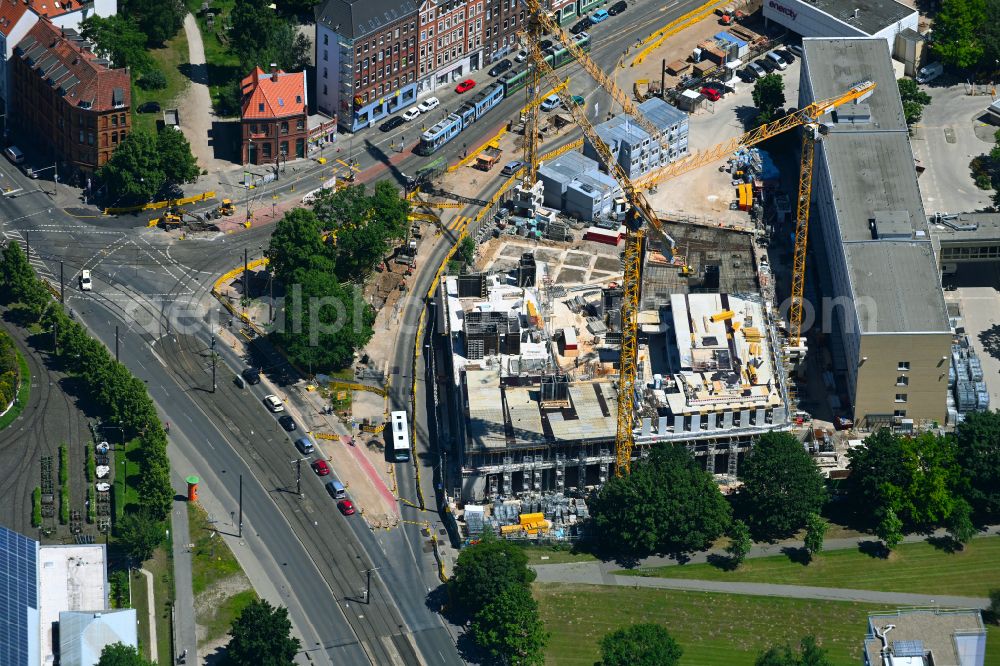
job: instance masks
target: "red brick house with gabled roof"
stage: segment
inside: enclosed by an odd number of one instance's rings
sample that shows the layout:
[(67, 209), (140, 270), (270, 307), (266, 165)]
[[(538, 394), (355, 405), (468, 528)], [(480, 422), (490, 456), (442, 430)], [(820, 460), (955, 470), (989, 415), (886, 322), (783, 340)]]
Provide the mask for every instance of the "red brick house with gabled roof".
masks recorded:
[(242, 139), (242, 162), (259, 165), (276, 163), (280, 160), (294, 159), (305, 157), (308, 137), (308, 105), (305, 72), (286, 73), (272, 65), (272, 70), (269, 74), (259, 67), (242, 80), (241, 135)]
[(61, 29), (42, 17), (14, 49), (11, 99), (13, 110), (10, 119), (20, 142), (35, 141), (54, 150), (58, 160), (86, 172), (91, 172), (107, 162), (114, 150), (131, 131), (131, 101), (129, 72), (124, 68), (111, 69), (108, 62), (91, 52), (91, 45), (72, 29)]

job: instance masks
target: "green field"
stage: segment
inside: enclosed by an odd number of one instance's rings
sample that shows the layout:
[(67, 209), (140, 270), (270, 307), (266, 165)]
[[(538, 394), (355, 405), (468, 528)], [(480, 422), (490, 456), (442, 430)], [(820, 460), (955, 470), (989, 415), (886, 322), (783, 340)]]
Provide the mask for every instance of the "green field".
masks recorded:
[(1000, 537), (975, 538), (962, 552), (949, 553), (924, 542), (899, 545), (888, 560), (870, 556), (855, 549), (831, 551), (817, 555), (807, 567), (784, 556), (747, 559), (737, 571), (726, 571), (710, 564), (695, 564), (623, 571), (617, 573), (631, 575), (741, 582), (761, 582), (782, 584), (981, 597), (987, 597), (990, 590), (1000, 588)]
[[(547, 652), (547, 664), (592, 666), (599, 658), (599, 640), (609, 631), (632, 623), (653, 622), (663, 624), (684, 648), (682, 663), (694, 666), (738, 666), (752, 664), (757, 655), (772, 644), (788, 642), (794, 644), (805, 634), (814, 634), (835, 665), (854, 666), (860, 663), (862, 640), (867, 630), (867, 613), (887, 609), (860, 603), (832, 602), (607, 586), (534, 584), (534, 593), (540, 604), (541, 615), (551, 636)], [(1000, 629), (992, 625), (988, 630), (986, 665), (1000, 666)]]
[(166, 75), (167, 87), (161, 90), (144, 90), (138, 85), (132, 85), (133, 127), (144, 129), (156, 133), (156, 121), (162, 118), (162, 113), (137, 113), (139, 106), (148, 101), (158, 101), (163, 109), (170, 108), (187, 87), (189, 80), (184, 67), (188, 62), (188, 42), (182, 27), (175, 37), (167, 41), (164, 47), (148, 49), (157, 67)]

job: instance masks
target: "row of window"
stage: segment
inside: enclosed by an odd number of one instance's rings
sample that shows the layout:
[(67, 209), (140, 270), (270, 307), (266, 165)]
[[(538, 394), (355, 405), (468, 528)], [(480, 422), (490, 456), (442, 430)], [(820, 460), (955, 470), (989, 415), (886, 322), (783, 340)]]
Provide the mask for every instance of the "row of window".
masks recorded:
[[(254, 144), (253, 146), (261, 151), (261, 156), (265, 161), (275, 156), (273, 152), (274, 148), (271, 142)], [(276, 156), (284, 158), (292, 157), (289, 153), (289, 141), (281, 141), (278, 146), (278, 152)], [(305, 139), (301, 138), (295, 140), (295, 152), (294, 157), (300, 158), (305, 156), (304, 152), (305, 148)]]
[(946, 247), (942, 248), (941, 253), (942, 260), (953, 259), (994, 259), (1000, 257), (1000, 246), (994, 245), (993, 246), (973, 247)]
[[(270, 123), (264, 123), (258, 124), (256, 123), (250, 124), (250, 133), (254, 135), (259, 134), (263, 134), (268, 137), (271, 133), (272, 127), (279, 127), (280, 134), (288, 134), (290, 129), (289, 121), (281, 121), (280, 124)], [(304, 131), (305, 127), (305, 118), (299, 118), (295, 121), (296, 131)]]
[[(396, 27), (393, 31), (389, 31), (377, 36), (377, 43), (378, 47), (383, 46), (387, 40), (395, 39), (399, 39), (401, 32), (400, 27)], [(363, 53), (376, 50), (376, 37), (373, 36), (370, 42), (366, 41), (364, 44), (356, 46), (356, 55), (360, 57)], [(402, 34), (405, 35), (411, 31), (416, 31), (416, 26), (415, 22), (402, 25)], [(324, 35), (324, 45), (328, 45), (328, 35)]]

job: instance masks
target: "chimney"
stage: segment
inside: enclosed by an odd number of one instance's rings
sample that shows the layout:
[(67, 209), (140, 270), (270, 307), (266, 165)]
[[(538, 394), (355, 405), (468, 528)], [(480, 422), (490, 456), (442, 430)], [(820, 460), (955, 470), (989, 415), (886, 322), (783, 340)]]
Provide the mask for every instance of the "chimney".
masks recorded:
[(859, 18), (860, 10), (859, 8), (855, 8), (854, 11), (853, 16), (855, 19)]
[(278, 82), (278, 71), (276, 63), (271, 63), (270, 65), (271, 77), (273, 82)]

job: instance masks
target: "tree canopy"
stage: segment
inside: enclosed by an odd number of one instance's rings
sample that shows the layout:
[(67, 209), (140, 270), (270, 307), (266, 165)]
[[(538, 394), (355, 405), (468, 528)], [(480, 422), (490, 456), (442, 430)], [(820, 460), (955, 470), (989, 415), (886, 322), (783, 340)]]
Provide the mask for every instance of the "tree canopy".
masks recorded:
[(478, 645), (490, 655), (492, 663), (513, 666), (540, 666), (545, 663), (544, 648), (548, 639), (538, 615), (538, 608), (529, 588), (523, 585), (512, 584), (505, 587), (494, 597), (488, 600), (477, 613), (472, 623), (472, 633)]
[(148, 44), (152, 46), (159, 46), (174, 36), (182, 26), (185, 14), (186, 8), (181, 0), (128, 0), (122, 3), (121, 11), (124, 15), (135, 17), (138, 26), (147, 39)]
[(908, 126), (913, 124), (919, 121), (922, 115), (923, 107), (931, 103), (931, 97), (925, 92), (921, 90), (915, 80), (908, 78), (902, 78), (897, 81), (898, 88), (903, 106), (905, 119)]
[(147, 71), (153, 67), (153, 62), (146, 49), (147, 38), (134, 18), (121, 13), (104, 18), (95, 14), (81, 22), (81, 36), (95, 44), (95, 52), (107, 58), (115, 68), (129, 67), (136, 73)]
[(140, 130), (132, 132), (116, 148), (109, 161), (98, 170), (97, 176), (107, 186), (109, 199), (117, 203), (141, 203), (149, 201), (165, 187), (195, 180), (200, 172), (197, 163), (191, 152), (190, 145), (183, 134), (172, 128), (164, 128), (156, 135)]
[(272, 607), (266, 600), (258, 599), (249, 603), (235, 620), (229, 633), (231, 638), (226, 648), (226, 662), (232, 666), (292, 666), (296, 655), (301, 647), (300, 641), (291, 635), (292, 627), (286, 607)]
[(594, 522), (601, 540), (619, 552), (639, 557), (658, 552), (681, 553), (703, 549), (727, 529), (732, 511), (712, 477), (700, 467), (685, 447), (664, 446), (654, 448), (647, 459), (637, 461), (628, 476), (611, 478), (602, 488), (592, 506)]
[(784, 106), (785, 102), (784, 87), (784, 82), (781, 76), (775, 73), (769, 73), (756, 81), (752, 93), (752, 98), (755, 106), (758, 110), (758, 114), (754, 122), (759, 126), (775, 119), (776, 111)]
[(295, 208), (286, 213), (276, 225), (270, 240), (269, 255), (269, 267), (277, 280), (286, 285), (292, 284), (297, 281), (297, 275), (314, 271), (333, 273), (334, 257), (330, 247), (321, 240), (321, 224), (316, 214), (312, 211), (300, 208)]
[(455, 566), (453, 575), (448, 584), (453, 600), (468, 614), (475, 615), (488, 600), (498, 597), (501, 591), (512, 586), (526, 587), (535, 579), (535, 572), (527, 566), (528, 560), (524, 550), (511, 542), (498, 539), (490, 532), (485, 532), (480, 542), (461, 550)]
[(957, 458), (961, 471), (961, 478), (964, 485), (964, 492), (973, 510), (974, 514), (989, 522), (1000, 518), (1000, 412), (973, 412), (965, 415), (965, 420), (956, 427)]
[(134, 512), (126, 513), (116, 522), (116, 529), (118, 540), (124, 547), (127, 553), (135, 562), (140, 563), (145, 561), (152, 557), (153, 552), (163, 541), (165, 537), (165, 525), (154, 517), (145, 512)]
[(281, 18), (271, 9), (267, 0), (237, 0), (230, 16), (231, 26), (229, 33), (233, 51), (238, 57), (243, 70), (247, 71), (257, 66), (267, 68), (270, 63), (276, 63), (278, 67), (286, 71), (300, 71), (308, 65), (311, 46), (309, 39), (296, 31), (294, 26)]
[[(980, 62), (985, 52), (983, 37), (983, 28), (987, 22), (987, 0), (943, 0), (940, 9), (935, 15), (932, 48), (944, 62), (963, 69), (972, 67)], [(995, 7), (992, 13), (996, 15)]]
[(850, 475), (848, 485), (851, 499), (859, 516), (867, 516), (883, 521), (889, 508), (905, 528), (918, 529), (942, 526), (954, 508), (959, 477), (955, 441), (953, 437), (940, 437), (932, 433), (923, 433), (913, 437), (897, 435), (884, 428), (865, 439), (864, 445), (848, 452)]
[(136, 647), (126, 645), (119, 642), (104, 646), (96, 666), (155, 666), (155, 662), (149, 661), (142, 657)]
[(813, 636), (805, 636), (800, 642), (800, 649), (797, 654), (789, 645), (772, 647), (760, 655), (755, 662), (755, 666), (832, 666), (832, 662), (826, 657), (826, 651), (818, 646)]
[(752, 547), (753, 543), (750, 530), (746, 523), (741, 520), (734, 520), (731, 525), (729, 530), (729, 534), (731, 541), (726, 550), (734, 566), (739, 566), (745, 559)]
[(157, 133), (156, 147), (159, 157), (159, 163), (164, 175), (165, 182), (171, 184), (187, 183), (196, 181), (201, 172), (196, 159), (192, 153), (190, 144), (182, 132), (170, 127), (165, 127)]
[(684, 650), (662, 625), (650, 623), (640, 623), (616, 630), (605, 635), (601, 641), (601, 659), (600, 666), (676, 666), (679, 662)]
[(809, 515), (820, 511), (826, 500), (825, 484), (821, 474), (797, 438), (789, 433), (770, 432), (762, 436), (752, 449), (742, 466), (741, 475), (743, 483), (739, 493), (739, 500), (755, 536), (766, 539), (787, 536), (804, 526)]
[(810, 557), (822, 551), (826, 532), (828, 528), (828, 523), (817, 513), (811, 513), (806, 520), (806, 533), (804, 541), (804, 546)]

